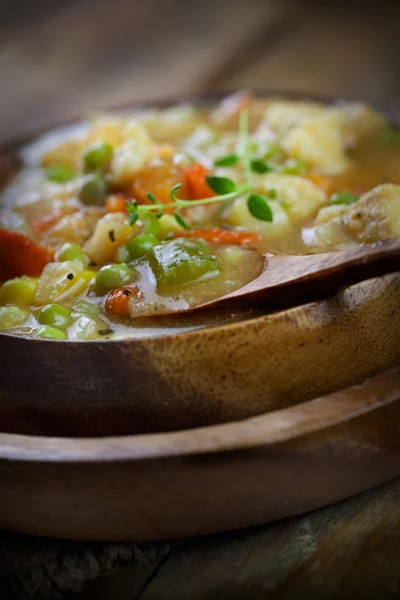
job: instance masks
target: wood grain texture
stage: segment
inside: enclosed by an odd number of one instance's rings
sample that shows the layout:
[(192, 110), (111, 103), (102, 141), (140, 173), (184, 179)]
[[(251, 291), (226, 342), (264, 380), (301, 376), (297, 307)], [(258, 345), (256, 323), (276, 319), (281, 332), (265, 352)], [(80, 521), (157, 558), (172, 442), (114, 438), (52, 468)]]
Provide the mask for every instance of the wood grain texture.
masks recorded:
[(315, 598), (327, 600), (363, 598), (370, 600), (399, 598), (400, 591), (400, 481), (379, 489), (299, 518), (278, 522), (266, 527), (186, 542), (183, 547), (173, 550), (154, 578), (139, 597), (144, 600), (211, 600), (222, 598), (229, 600), (290, 600), (300, 598)]
[(75, 539), (108, 540), (149, 540), (178, 538), (229, 530), (271, 521), (310, 510), (370, 488), (400, 475), (400, 367), (368, 379), (363, 383), (320, 398), (252, 419), (192, 431), (93, 439), (64, 439), (0, 434), (0, 527), (13, 531)]

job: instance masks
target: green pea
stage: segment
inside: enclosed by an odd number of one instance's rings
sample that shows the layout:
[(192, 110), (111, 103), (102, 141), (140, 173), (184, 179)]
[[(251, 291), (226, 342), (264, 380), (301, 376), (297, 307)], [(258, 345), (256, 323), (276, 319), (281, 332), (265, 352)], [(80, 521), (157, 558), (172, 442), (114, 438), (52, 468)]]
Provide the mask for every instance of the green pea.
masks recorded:
[(77, 174), (75, 169), (67, 165), (53, 165), (46, 168), (45, 171), (47, 179), (61, 184), (69, 181), (75, 178)]
[(4, 306), (0, 307), (0, 328), (6, 328), (21, 325), (26, 322), (29, 317), (29, 312), (19, 307), (14, 305), (15, 306)]
[(88, 260), (82, 248), (79, 244), (66, 242), (62, 247), (58, 255), (58, 260), (61, 261), (74, 260), (78, 260), (83, 264), (83, 268), (87, 268), (88, 264)]
[(159, 236), (160, 228), (159, 220), (154, 213), (146, 212), (140, 216), (140, 220), (143, 224), (143, 233), (150, 234), (157, 237)]
[(86, 170), (89, 171), (102, 170), (106, 170), (110, 163), (112, 158), (113, 153), (113, 149), (111, 145), (105, 142), (99, 142), (90, 146), (85, 153), (83, 158)]
[(88, 205), (99, 205), (103, 203), (107, 194), (107, 187), (104, 179), (100, 175), (94, 174), (87, 177), (85, 182), (82, 187), (80, 193), (80, 199), (83, 204)]
[(39, 310), (37, 314), (37, 319), (41, 324), (64, 328), (67, 326), (70, 318), (70, 313), (69, 309), (58, 304), (48, 304)]
[(150, 234), (142, 233), (130, 240), (127, 244), (127, 248), (129, 255), (130, 260), (140, 258), (148, 255), (152, 248), (157, 245), (160, 244), (160, 240), (155, 236)]
[(15, 304), (21, 306), (25, 306), (33, 303), (37, 287), (37, 279), (25, 276), (8, 280), (0, 287), (0, 305), (5, 304)]
[(68, 339), (67, 333), (61, 329), (54, 327), (45, 325), (40, 327), (33, 332), (33, 337), (38, 337), (47, 339), (64, 340)]
[(130, 268), (125, 264), (112, 264), (102, 267), (98, 272), (96, 276), (95, 289), (97, 295), (103, 295), (108, 291), (124, 285), (133, 280), (136, 276), (135, 271)]

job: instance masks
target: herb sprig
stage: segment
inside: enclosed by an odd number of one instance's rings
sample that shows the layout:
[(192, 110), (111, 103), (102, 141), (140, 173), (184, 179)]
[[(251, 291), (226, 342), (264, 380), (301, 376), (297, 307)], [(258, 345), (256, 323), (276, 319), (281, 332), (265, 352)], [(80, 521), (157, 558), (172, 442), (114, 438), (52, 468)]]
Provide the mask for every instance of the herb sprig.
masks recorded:
[[(253, 184), (252, 171), (261, 172), (261, 167), (258, 161), (251, 160), (250, 153), (248, 115), (248, 108), (241, 110), (239, 116), (239, 133), (241, 156), (228, 155), (220, 166), (229, 166), (241, 161), (245, 176), (245, 183), (238, 187), (230, 178), (211, 175), (205, 178), (208, 185), (216, 195), (210, 198), (191, 200), (178, 198), (177, 193), (182, 186), (180, 183), (174, 186), (170, 192), (171, 202), (166, 204), (158, 203), (156, 197), (150, 192), (146, 193), (150, 204), (140, 205), (134, 200), (127, 204), (129, 221), (132, 227), (144, 212), (155, 211), (157, 218), (162, 217), (166, 209), (173, 209), (174, 216), (178, 224), (185, 229), (191, 229), (180, 213), (182, 209), (200, 205), (204, 205), (227, 201), (235, 199), (241, 195), (248, 194), (247, 205), (252, 216), (259, 220), (271, 222), (274, 218), (266, 196), (259, 194), (252, 193)], [(272, 189), (268, 194), (269, 199), (275, 196)], [(270, 169), (267, 166), (265, 172)]]

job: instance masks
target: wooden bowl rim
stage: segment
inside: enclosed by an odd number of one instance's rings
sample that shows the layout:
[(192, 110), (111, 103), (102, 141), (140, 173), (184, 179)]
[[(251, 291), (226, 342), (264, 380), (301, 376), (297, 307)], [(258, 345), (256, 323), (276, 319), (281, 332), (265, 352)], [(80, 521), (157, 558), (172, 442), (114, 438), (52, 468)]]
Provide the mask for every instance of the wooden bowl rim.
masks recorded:
[(0, 433), (0, 460), (25, 462), (60, 463), (77, 463), (138, 462), (147, 460), (172, 458), (203, 454), (216, 454), (225, 452), (253, 450), (259, 448), (271, 448), (278, 444), (294, 440), (356, 418), (385, 405), (400, 401), (400, 366), (367, 379), (362, 383), (280, 410), (244, 420), (175, 432), (92, 438), (63, 438)]
[[(326, 104), (337, 104), (349, 102), (362, 102), (359, 100), (334, 96), (327, 94), (321, 94), (291, 91), (284, 91), (276, 89), (269, 90), (251, 89), (247, 88), (243, 90), (223, 90), (219, 92), (206, 92), (202, 94), (187, 95), (156, 100), (140, 101), (133, 103), (127, 103), (104, 109), (106, 111), (115, 112), (133, 109), (162, 108), (186, 103), (196, 105), (215, 103), (232, 94), (243, 91), (253, 94), (256, 98), (281, 97), (295, 100), (320, 102)], [(69, 347), (78, 344), (93, 344), (100, 349), (106, 344), (145, 344), (152, 340), (167, 340), (183, 335), (186, 339), (203, 333), (237, 330), (250, 324), (257, 324), (268, 319), (281, 318), (282, 314), (287, 317), (296, 319), (297, 313), (319, 305), (324, 299), (304, 303), (287, 308), (247, 318), (237, 322), (227, 323), (221, 325), (207, 326), (183, 332), (157, 335), (146, 338), (127, 338), (104, 340), (65, 340)], [(28, 134), (27, 136), (4, 142), (0, 145), (0, 154), (4, 152), (15, 152), (34, 139), (56, 129), (70, 126), (77, 122), (79, 116)], [(5, 332), (0, 332), (0, 337), (11, 338), (22, 341), (17, 343), (36, 343), (45, 344), (60, 343), (60, 340), (50, 340), (38, 338), (28, 338), (16, 336)], [(391, 119), (392, 116), (386, 113)]]

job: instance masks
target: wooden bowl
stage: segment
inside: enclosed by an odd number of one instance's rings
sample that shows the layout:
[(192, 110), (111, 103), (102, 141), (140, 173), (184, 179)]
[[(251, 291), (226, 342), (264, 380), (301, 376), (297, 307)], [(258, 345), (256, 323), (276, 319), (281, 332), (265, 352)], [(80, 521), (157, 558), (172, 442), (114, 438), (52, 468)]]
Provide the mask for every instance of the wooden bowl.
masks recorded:
[[(156, 338), (63, 343), (38, 339), (26, 339), (0, 334), (2, 356), (0, 414), (0, 431), (38, 435), (77, 436), (115, 435), (184, 429), (241, 419), (296, 404), (358, 382), (373, 374), (400, 364), (400, 272), (393, 275), (363, 282), (327, 299), (253, 318), (242, 322)], [(16, 162), (16, 151), (9, 149), (0, 154), (0, 180), (6, 181)]]
[(272, 413), (239, 422), (180, 432), (96, 439), (69, 439), (0, 434), (0, 528), (33, 534), (95, 540), (153, 540), (205, 534), (262, 523), (307, 511), (362, 491), (400, 475), (400, 367), (372, 378), (363, 384)]

